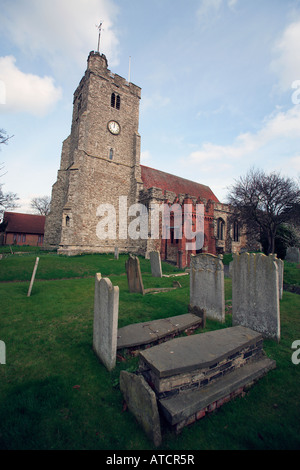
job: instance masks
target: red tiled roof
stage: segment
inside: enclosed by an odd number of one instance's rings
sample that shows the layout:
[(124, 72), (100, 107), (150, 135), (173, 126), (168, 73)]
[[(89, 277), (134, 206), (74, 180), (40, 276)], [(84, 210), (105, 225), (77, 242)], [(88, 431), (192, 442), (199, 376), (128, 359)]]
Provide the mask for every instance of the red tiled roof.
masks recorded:
[(41, 215), (24, 214), (20, 213), (8, 212), (4, 212), (4, 221), (8, 222), (6, 229), (6, 232), (14, 233), (31, 234), (44, 234), (44, 230), (45, 222), (46, 217)]
[(171, 191), (177, 194), (188, 194), (195, 197), (200, 197), (201, 200), (205, 199), (208, 201), (210, 199), (216, 202), (219, 202), (217, 198), (212, 191), (208, 186), (185, 179), (159, 170), (157, 170), (140, 164), (141, 168), (141, 174), (142, 180), (146, 189), (153, 187), (159, 188), (165, 190)]

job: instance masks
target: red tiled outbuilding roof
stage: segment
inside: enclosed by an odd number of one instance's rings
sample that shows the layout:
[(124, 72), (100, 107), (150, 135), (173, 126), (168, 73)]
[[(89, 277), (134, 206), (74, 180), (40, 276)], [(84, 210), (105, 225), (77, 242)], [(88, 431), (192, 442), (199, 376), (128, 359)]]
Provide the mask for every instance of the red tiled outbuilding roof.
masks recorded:
[(185, 179), (165, 172), (148, 167), (140, 164), (141, 170), (141, 175), (144, 186), (147, 189), (154, 187), (173, 192), (177, 194), (188, 194), (195, 197), (200, 197), (201, 200), (205, 199), (208, 201), (209, 199), (216, 202), (219, 202), (216, 196), (208, 186)]
[(44, 229), (46, 217), (41, 215), (36, 215), (19, 213), (9, 212), (5, 212), (4, 215), (3, 221), (7, 223), (6, 232), (14, 233), (31, 234), (44, 234)]

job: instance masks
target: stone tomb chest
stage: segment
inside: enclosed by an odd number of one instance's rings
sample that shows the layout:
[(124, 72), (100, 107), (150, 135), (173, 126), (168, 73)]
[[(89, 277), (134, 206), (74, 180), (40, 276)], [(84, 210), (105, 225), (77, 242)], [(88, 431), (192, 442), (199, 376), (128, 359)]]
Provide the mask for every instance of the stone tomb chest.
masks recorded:
[(154, 391), (156, 395), (160, 414), (178, 432), (183, 427), (194, 422), (243, 391), (244, 387), (251, 385), (270, 370), (276, 367), (276, 363), (264, 356), (262, 335), (246, 327), (238, 326), (186, 337), (181, 337), (140, 352), (139, 372)]

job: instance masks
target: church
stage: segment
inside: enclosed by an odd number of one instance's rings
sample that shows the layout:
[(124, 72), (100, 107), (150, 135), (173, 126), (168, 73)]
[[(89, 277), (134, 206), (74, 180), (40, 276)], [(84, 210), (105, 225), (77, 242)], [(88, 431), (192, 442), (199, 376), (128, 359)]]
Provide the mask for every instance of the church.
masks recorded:
[[(139, 131), (139, 106), (141, 98), (141, 88), (109, 70), (106, 55), (91, 51), (88, 57), (86, 71), (74, 94), (71, 133), (63, 142), (60, 166), (56, 181), (52, 188), (51, 208), (46, 220), (44, 246), (58, 248), (58, 253), (72, 255), (83, 253), (112, 253), (117, 246), (120, 252), (130, 252), (148, 257), (151, 250), (159, 250), (162, 259), (173, 263), (182, 268), (189, 266), (191, 254), (202, 252), (214, 254), (237, 252), (246, 246), (246, 235), (239, 222), (231, 217), (230, 207), (220, 202), (208, 186), (195, 182), (140, 164), (141, 138)], [(186, 207), (190, 208), (191, 227), (195, 227), (198, 207), (202, 207), (202, 244), (189, 249), (183, 228), (184, 220), (183, 214)], [(169, 208), (169, 218), (166, 225), (162, 212), (158, 225), (158, 236), (151, 236), (151, 213), (155, 206)], [(127, 228), (142, 211), (147, 219), (146, 236), (140, 236), (137, 229), (132, 236)], [(182, 217), (175, 216), (174, 208), (182, 208)], [(100, 230), (106, 224), (106, 233)]]

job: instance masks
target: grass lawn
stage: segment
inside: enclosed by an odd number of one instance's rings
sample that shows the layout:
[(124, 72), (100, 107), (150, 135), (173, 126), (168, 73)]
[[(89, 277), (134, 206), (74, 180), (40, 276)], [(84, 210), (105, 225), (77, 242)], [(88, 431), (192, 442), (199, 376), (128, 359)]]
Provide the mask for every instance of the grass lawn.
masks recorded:
[[(112, 255), (84, 255), (71, 258), (41, 252), (38, 270), (31, 297), (26, 297), (36, 254), (10, 256), (0, 261), (0, 293), (1, 297), (0, 338), (6, 344), (6, 364), (0, 364), (0, 449), (51, 449), (154, 450), (153, 446), (130, 413), (123, 410), (123, 399), (119, 387), (119, 374), (122, 369), (135, 371), (139, 360), (129, 356), (119, 360), (115, 369), (109, 373), (98, 360), (92, 349), (94, 274), (100, 272), (120, 288), (119, 326), (186, 313), (189, 300), (189, 276), (180, 277), (181, 289), (153, 295), (129, 294), (125, 272), (125, 254), (117, 262)], [(167, 430), (161, 449), (170, 450), (235, 449), (300, 449), (300, 396), (300, 366), (291, 362), (293, 340), (300, 340), (300, 295), (285, 292), (281, 304), (281, 340), (279, 344), (271, 340), (264, 340), (266, 354), (277, 361), (277, 368), (270, 372), (242, 397), (236, 399), (183, 431), (178, 437)], [(172, 286), (173, 278), (156, 279), (151, 277), (149, 261), (140, 258), (145, 288)], [(285, 275), (300, 285), (300, 269), (286, 263)], [(208, 320), (205, 331), (231, 326), (231, 316), (228, 312), (225, 325)], [(231, 299), (231, 279), (225, 279), (225, 297), (229, 308)], [(163, 262), (163, 273), (179, 271)]]

